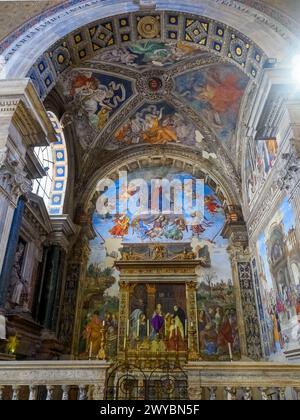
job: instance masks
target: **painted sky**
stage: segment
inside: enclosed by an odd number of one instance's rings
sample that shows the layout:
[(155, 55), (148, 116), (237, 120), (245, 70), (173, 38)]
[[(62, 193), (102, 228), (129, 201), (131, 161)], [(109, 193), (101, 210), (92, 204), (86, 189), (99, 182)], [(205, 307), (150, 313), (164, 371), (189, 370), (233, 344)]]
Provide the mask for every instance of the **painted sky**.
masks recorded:
[(189, 72), (179, 75), (176, 79), (176, 91), (180, 98), (184, 100), (188, 106), (192, 106), (195, 110), (200, 113), (203, 119), (214, 131), (219, 139), (226, 142), (231, 139), (235, 131), (241, 102), (248, 80), (249, 79), (234, 66), (230, 65), (218, 64)]
[[(102, 268), (113, 266), (114, 259), (118, 257), (118, 251), (121, 247), (123, 243), (149, 243), (158, 242), (162, 243), (179, 242), (193, 242), (196, 247), (200, 240), (203, 244), (207, 244), (214, 255), (212, 259), (223, 278), (230, 277), (230, 269), (226, 252), (227, 241), (220, 236), (225, 220), (221, 204), (210, 187), (205, 184), (204, 189), (205, 200), (207, 200), (204, 213), (205, 218), (202, 225), (201, 229), (193, 231), (191, 227), (184, 227), (180, 230), (174, 222), (176, 217), (170, 217), (164, 224), (164, 231), (168, 232), (167, 235), (171, 232), (171, 236), (161, 235), (162, 229), (158, 228), (160, 235), (156, 236), (147, 236), (146, 232), (153, 229), (153, 222), (156, 216), (143, 217), (143, 235), (138, 231), (137, 227), (132, 225), (133, 218), (128, 214), (130, 221), (127, 234), (123, 236), (114, 236), (111, 232), (116, 227), (115, 217), (109, 216), (105, 217), (95, 213), (93, 219), (93, 223), (97, 238), (90, 242), (91, 251), (89, 263), (101, 264)], [(163, 177), (171, 180), (175, 178), (182, 180), (192, 178), (190, 174), (186, 173), (178, 173), (178, 171), (163, 167), (146, 170), (142, 169), (131, 174), (128, 177), (129, 182), (134, 179), (141, 178), (148, 180), (161, 178)], [(226, 261), (227, 266), (224, 261), (224, 254)]]

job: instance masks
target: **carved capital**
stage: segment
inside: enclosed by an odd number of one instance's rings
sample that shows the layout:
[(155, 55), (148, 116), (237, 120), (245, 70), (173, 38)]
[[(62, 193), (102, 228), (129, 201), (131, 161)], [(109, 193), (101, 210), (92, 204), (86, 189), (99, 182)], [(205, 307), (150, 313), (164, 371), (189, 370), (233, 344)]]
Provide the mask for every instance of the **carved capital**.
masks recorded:
[(10, 160), (6, 151), (2, 149), (2, 154), (0, 157), (2, 165), (0, 165), (0, 190), (15, 206), (18, 200), (21, 195), (25, 195), (29, 193), (32, 189), (32, 180), (28, 179), (25, 171), (19, 166), (17, 166), (17, 162)]
[(237, 243), (232, 242), (228, 247), (227, 249), (231, 257), (231, 261), (234, 263), (241, 261), (245, 262), (249, 262), (251, 259), (251, 254), (249, 249), (247, 245), (240, 242), (235, 242)]
[(222, 234), (223, 237), (229, 240), (228, 251), (231, 257), (232, 262), (245, 261), (250, 261), (250, 254), (248, 246), (248, 234), (245, 223), (242, 221), (233, 221), (227, 220), (224, 227)]

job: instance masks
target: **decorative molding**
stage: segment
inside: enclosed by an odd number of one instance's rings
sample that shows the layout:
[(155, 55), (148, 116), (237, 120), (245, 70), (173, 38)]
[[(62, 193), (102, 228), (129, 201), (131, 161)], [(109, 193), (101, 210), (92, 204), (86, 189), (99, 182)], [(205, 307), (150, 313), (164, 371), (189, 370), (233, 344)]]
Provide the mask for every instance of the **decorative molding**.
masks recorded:
[(32, 182), (27, 178), (27, 174), (23, 169), (18, 166), (11, 166), (7, 160), (2, 166), (0, 170), (0, 193), (4, 195), (5, 198), (15, 206), (17, 205), (18, 200), (21, 195), (26, 195), (31, 191), (32, 187)]
[(80, 226), (75, 225), (67, 214), (66, 216), (62, 216), (51, 216), (50, 218), (52, 229), (52, 231), (48, 239), (50, 243), (61, 246), (67, 251), (74, 238), (76, 238), (80, 230)]
[(296, 140), (292, 139), (291, 138), (288, 152), (281, 155), (281, 158), (283, 166), (281, 170), (279, 171), (277, 180), (277, 184), (280, 190), (284, 190), (290, 193), (300, 181), (300, 156)]
[(253, 276), (250, 262), (238, 262), (237, 265), (240, 284), (242, 305), (243, 309), (243, 313), (246, 337), (247, 349), (247, 354), (251, 359), (256, 360), (260, 360), (262, 356), (261, 341), (259, 326), (259, 320), (257, 312), (256, 302), (254, 289), (253, 284)]
[[(36, 91), (32, 82), (28, 79), (15, 80), (0, 80), (0, 121), (3, 116), (4, 121), (0, 126), (4, 131), (3, 125), (8, 133), (9, 124), (13, 123), (23, 136), (23, 140), (26, 146), (48, 145), (48, 141), (52, 142), (56, 142), (55, 132), (44, 107)], [(7, 120), (9, 116), (12, 120)]]
[(51, 227), (49, 215), (45, 206), (44, 200), (40, 197), (30, 192), (27, 195), (27, 201), (25, 207), (25, 217), (36, 230), (40, 236), (46, 239), (47, 235), (51, 232)]
[[(85, 66), (86, 61), (95, 64), (95, 56), (101, 61), (101, 53), (106, 50), (129, 47), (131, 43), (148, 40), (150, 38), (138, 36), (138, 26), (142, 19), (155, 19), (159, 27), (159, 33), (155, 38), (154, 42), (173, 43), (179, 42), (188, 46), (197, 46), (200, 52), (209, 52), (213, 56), (212, 60), (222, 60), (232, 63), (254, 80), (258, 80), (267, 56), (252, 40), (236, 30), (222, 23), (203, 16), (165, 11), (147, 15), (138, 12), (112, 17), (89, 23), (88, 25), (79, 28), (58, 41), (40, 56), (27, 73), (33, 82), (41, 99), (45, 99), (56, 83), (59, 76), (70, 68)], [(195, 64), (191, 59), (185, 70), (186, 72), (191, 67), (195, 68)], [(122, 68), (120, 64), (114, 68)], [(124, 27), (120, 22), (124, 21)]]
[(213, 188), (218, 190), (218, 194), (221, 202), (228, 202), (226, 204), (239, 203), (240, 196), (235, 189), (231, 178), (226, 173), (225, 169), (219, 165), (217, 161), (211, 158), (207, 159), (203, 158), (202, 152), (198, 152), (185, 148), (185, 149), (168, 145), (170, 146), (150, 147), (138, 147), (128, 151), (122, 150), (115, 154), (113, 162), (102, 162), (94, 157), (94, 161), (100, 166), (96, 167), (90, 166), (89, 168), (90, 172), (85, 174), (83, 179), (89, 179), (88, 184), (81, 185), (79, 182), (76, 187), (75, 195), (78, 201), (78, 205), (87, 209), (95, 193), (96, 185), (99, 179), (106, 177), (114, 178), (122, 168), (129, 170), (132, 165), (136, 168), (143, 167), (153, 164), (155, 165), (160, 164), (164, 166), (177, 163), (176, 167), (191, 170), (192, 175), (204, 177), (206, 182), (211, 183)]
[[(0, 44), (0, 53), (5, 52), (7, 60), (27, 42), (32, 39), (44, 29), (48, 29), (53, 25), (67, 17), (73, 14), (77, 14), (82, 10), (86, 11), (90, 8), (103, 4), (103, 0), (88, 0), (84, 2), (81, 0), (68, 0), (59, 5), (53, 7), (26, 22), (16, 31), (6, 37)], [(291, 40), (292, 33), (299, 35), (299, 26), (297, 22), (277, 9), (256, 0), (242, 0), (238, 1), (230, 0), (214, 0), (216, 7), (233, 8), (242, 14), (251, 16), (257, 22), (266, 26), (276, 33), (280, 34), (285, 39)], [(153, 8), (155, 6), (150, 3), (156, 3), (158, 8), (160, 2), (152, 0), (135, 0), (131, 3), (133, 7), (139, 6), (141, 8), (147, 4)], [(178, 6), (175, 4), (173, 6), (175, 10)]]

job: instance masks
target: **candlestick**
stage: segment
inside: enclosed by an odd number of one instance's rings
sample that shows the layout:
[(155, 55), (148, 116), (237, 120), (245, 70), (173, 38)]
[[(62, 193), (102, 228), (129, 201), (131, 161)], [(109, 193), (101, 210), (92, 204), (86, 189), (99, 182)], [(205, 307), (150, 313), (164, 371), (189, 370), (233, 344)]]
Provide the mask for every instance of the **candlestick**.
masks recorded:
[(130, 322), (128, 318), (127, 323), (127, 337), (129, 337), (129, 336)]
[(229, 352), (230, 360), (231, 361), (233, 361), (233, 356), (232, 352), (231, 343), (228, 343)]
[(126, 349), (126, 336), (124, 336), (124, 352)]
[(91, 340), (89, 350), (89, 359), (93, 358), (92, 357), (92, 352), (93, 344)]
[(147, 337), (151, 336), (150, 335), (150, 322), (151, 321), (147, 320)]

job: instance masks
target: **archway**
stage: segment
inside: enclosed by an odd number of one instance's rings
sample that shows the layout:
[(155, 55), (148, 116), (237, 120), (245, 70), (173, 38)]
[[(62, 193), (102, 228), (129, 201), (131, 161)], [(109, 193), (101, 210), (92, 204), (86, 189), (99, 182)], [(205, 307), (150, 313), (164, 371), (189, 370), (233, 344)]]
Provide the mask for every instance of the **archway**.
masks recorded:
[[(240, 352), (240, 342), (238, 336), (238, 329), (243, 327), (235, 301), (238, 291), (234, 292), (238, 280), (231, 268), (230, 257), (227, 251), (228, 241), (221, 237), (226, 220), (232, 216), (228, 209), (232, 207), (232, 201), (236, 195), (219, 173), (215, 172), (211, 164), (209, 169), (204, 159), (198, 160), (197, 168), (193, 163), (192, 155), (181, 156), (166, 150), (163, 154), (158, 152), (152, 157), (141, 152), (116, 161), (95, 174), (83, 197), (82, 208), (85, 214), (89, 214), (89, 228), (93, 233), (88, 242), (87, 273), (83, 272), (79, 292), (73, 349), (76, 357), (85, 358), (87, 349), (92, 348), (92, 357), (96, 357), (99, 352), (112, 360), (119, 356), (114, 347), (118, 344), (120, 352), (120, 324), (118, 330), (118, 314), (123, 312), (119, 308), (121, 297), (119, 290), (120, 273), (114, 268), (118, 261), (136, 259), (146, 264), (152, 258), (160, 260), (168, 259), (168, 264), (192, 256), (202, 264), (202, 268), (196, 277), (198, 278), (197, 295), (199, 323), (196, 321), (197, 348), (200, 348), (201, 356), (213, 360), (227, 360), (232, 357), (239, 358)], [(174, 214), (133, 216), (130, 212), (121, 217), (119, 213), (99, 215), (95, 210), (99, 196), (96, 188), (102, 178), (109, 178), (116, 183), (118, 192), (123, 191), (119, 183), (119, 172), (128, 172), (128, 183), (140, 178), (150, 183), (155, 179), (203, 179), (205, 184), (204, 189), (205, 216), (201, 224), (189, 226), (185, 215)], [(143, 280), (146, 287), (148, 299), (143, 296), (135, 297), (134, 292), (128, 297), (136, 300), (128, 306), (133, 310), (128, 314), (127, 333), (126, 343), (135, 346), (137, 337), (141, 337), (145, 340), (151, 336), (151, 317), (157, 303), (161, 301), (165, 311), (172, 312), (172, 307), (180, 307), (183, 315), (189, 309), (179, 296), (185, 296), (184, 283), (172, 284), (173, 278), (169, 278), (168, 293), (148, 277)], [(89, 341), (82, 339), (91, 328), (98, 329), (100, 335), (111, 341), (108, 346), (103, 340), (103, 349), (99, 340), (97, 347)], [(95, 288), (102, 289), (97, 302), (88, 300)], [(176, 347), (164, 337), (166, 347), (172, 352)], [(210, 347), (207, 342), (209, 333), (214, 336), (214, 347)], [(154, 256), (157, 247), (167, 248), (159, 257)], [(126, 197), (136, 194), (129, 185), (126, 190)], [(183, 327), (181, 338), (185, 338), (186, 319), (180, 323)], [(178, 348), (184, 352), (185, 346), (180, 344)], [(111, 197), (109, 188), (106, 197)], [(241, 217), (236, 213), (236, 221)], [(228, 336), (224, 337), (226, 327)]]

